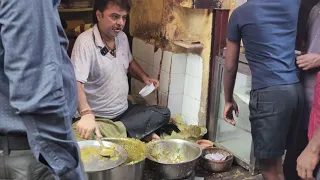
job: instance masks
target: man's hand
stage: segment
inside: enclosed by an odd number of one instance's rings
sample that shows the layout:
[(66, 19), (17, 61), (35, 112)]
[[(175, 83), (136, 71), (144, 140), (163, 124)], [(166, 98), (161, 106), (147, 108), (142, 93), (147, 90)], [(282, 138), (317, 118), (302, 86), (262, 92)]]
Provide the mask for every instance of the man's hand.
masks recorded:
[(239, 113), (238, 111), (238, 107), (236, 103), (237, 102), (225, 102), (224, 112), (223, 116), (225, 121), (233, 125), (237, 124), (236, 123), (236, 122), (233, 117), (233, 111), (235, 111), (235, 114), (237, 118)]
[(313, 176), (313, 172), (315, 168), (319, 161), (319, 153), (311, 149), (314, 149), (310, 147), (313, 146), (309, 143), (308, 145), (298, 158), (297, 161), (297, 170), (298, 174), (302, 179), (307, 180), (311, 180), (315, 179)]
[(153, 83), (156, 89), (159, 87), (159, 81), (156, 79), (154, 79), (147, 77), (143, 79), (144, 84), (149, 85), (151, 85)]
[(320, 54), (313, 54), (312, 53), (303, 55), (297, 57), (297, 65), (303, 70), (309, 70), (315, 68), (320, 67)]
[(83, 115), (77, 124), (76, 129), (82, 139), (88, 139), (96, 129), (96, 123), (95, 118), (93, 114), (85, 114), (87, 115)]
[(103, 137), (97, 124), (96, 122), (96, 126), (95, 133), (97, 137), (98, 139), (99, 137), (99, 139)]

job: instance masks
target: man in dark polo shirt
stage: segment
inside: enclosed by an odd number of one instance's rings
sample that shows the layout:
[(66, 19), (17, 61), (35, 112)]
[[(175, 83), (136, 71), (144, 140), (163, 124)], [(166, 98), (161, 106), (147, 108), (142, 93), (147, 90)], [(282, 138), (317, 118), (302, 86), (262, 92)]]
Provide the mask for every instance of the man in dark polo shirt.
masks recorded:
[(231, 16), (228, 29), (228, 37), (226, 57), (225, 61), (224, 84), (225, 100), (224, 119), (231, 124), (236, 125), (233, 115), (233, 110), (238, 116), (238, 108), (236, 103), (233, 98), (233, 92), (238, 65), (240, 42), (242, 40), (244, 44), (246, 58), (248, 60), (252, 75), (252, 90), (250, 94), (250, 101), (249, 106), (250, 112), (251, 130), (254, 147), (254, 155), (259, 161), (262, 174), (265, 180), (276, 180), (284, 179), (282, 168), (282, 160), (286, 147), (295, 145), (294, 140), (296, 135), (295, 131), (300, 122), (302, 114), (303, 100), (303, 92), (297, 76), (297, 70), (295, 62), (295, 51), (296, 29), (300, 4), (300, 0), (251, 0), (236, 9)]
[[(301, 56), (297, 57), (297, 62), (298, 66), (302, 69), (302, 83), (304, 87), (305, 93), (306, 104), (304, 110), (304, 125), (302, 128), (306, 129), (303, 131), (306, 132), (308, 122), (313, 102), (316, 84), (316, 78), (320, 68), (320, 9), (320, 2), (314, 6), (309, 15), (306, 42), (306, 54)], [(311, 140), (303, 152), (298, 159), (297, 171), (299, 172), (300, 177), (304, 179), (308, 178), (312, 178), (313, 172), (317, 163), (316, 161), (320, 159), (320, 140), (315, 135), (313, 140)], [(310, 132), (315, 130), (309, 129)], [(320, 176), (316, 178), (320, 180)], [(315, 93), (320, 93), (319, 91)], [(306, 135), (306, 133), (302, 135)]]

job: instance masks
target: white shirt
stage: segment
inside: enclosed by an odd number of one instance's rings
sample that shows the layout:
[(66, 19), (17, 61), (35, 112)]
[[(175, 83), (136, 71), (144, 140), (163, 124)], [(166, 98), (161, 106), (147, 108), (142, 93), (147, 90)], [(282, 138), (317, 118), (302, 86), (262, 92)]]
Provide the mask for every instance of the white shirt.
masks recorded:
[(104, 57), (100, 51), (104, 46), (104, 44), (101, 38), (97, 25), (94, 25), (94, 27), (80, 34), (75, 43), (73, 49), (71, 59), (73, 63), (77, 81), (84, 83), (84, 88), (88, 103), (92, 110), (95, 116), (113, 119), (120, 115), (128, 109), (128, 103), (127, 99), (129, 88), (127, 76), (127, 72), (129, 65), (133, 58), (131, 54), (127, 37), (124, 32), (120, 32), (115, 39), (116, 53), (116, 57), (114, 57), (108, 52)]

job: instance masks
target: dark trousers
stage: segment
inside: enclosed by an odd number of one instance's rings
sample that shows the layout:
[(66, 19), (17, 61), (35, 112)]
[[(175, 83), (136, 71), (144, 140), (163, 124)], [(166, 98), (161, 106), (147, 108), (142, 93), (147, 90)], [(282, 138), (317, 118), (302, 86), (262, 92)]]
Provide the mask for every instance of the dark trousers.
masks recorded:
[(0, 179), (3, 180), (15, 179), (22, 180), (53, 180), (55, 179), (53, 175), (50, 170), (46, 166), (41, 163), (37, 161), (29, 147), (27, 137), (25, 136), (10, 136), (10, 138), (7, 136), (0, 136)]
[[(289, 157), (296, 156), (298, 152), (291, 152), (296, 149), (299, 143), (300, 134), (302, 127), (302, 119), (304, 99), (301, 83), (297, 83), (293, 84), (273, 86), (266, 88), (254, 90), (251, 91), (250, 102), (249, 107), (250, 111), (251, 131), (253, 140), (255, 157), (258, 159), (270, 159), (282, 157), (286, 149), (289, 149)], [(295, 164), (296, 158), (289, 161)]]
[(127, 130), (130, 137), (138, 139), (141, 139), (150, 134), (154, 132), (169, 122), (171, 114), (169, 109), (165, 107), (155, 106), (144, 106), (146, 105), (133, 104), (129, 102), (129, 106), (127, 110), (121, 115), (114, 119), (114, 121), (120, 121), (123, 123)]
[(54, 177), (47, 167), (36, 160), (31, 151), (32, 150), (13, 150), (7, 155), (2, 154), (4, 153), (0, 153), (0, 179), (5, 179), (5, 180), (9, 179), (28, 180), (54, 180)]

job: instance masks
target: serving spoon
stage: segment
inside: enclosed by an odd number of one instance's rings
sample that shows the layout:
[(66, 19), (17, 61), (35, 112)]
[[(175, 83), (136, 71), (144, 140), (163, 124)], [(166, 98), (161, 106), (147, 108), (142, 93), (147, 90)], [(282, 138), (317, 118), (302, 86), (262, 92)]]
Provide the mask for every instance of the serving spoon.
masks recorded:
[(101, 139), (102, 138), (97, 138), (98, 143), (99, 142), (101, 149), (101, 151), (99, 153), (100, 156), (106, 157), (110, 157), (114, 154), (114, 150), (110, 149), (105, 147)]

